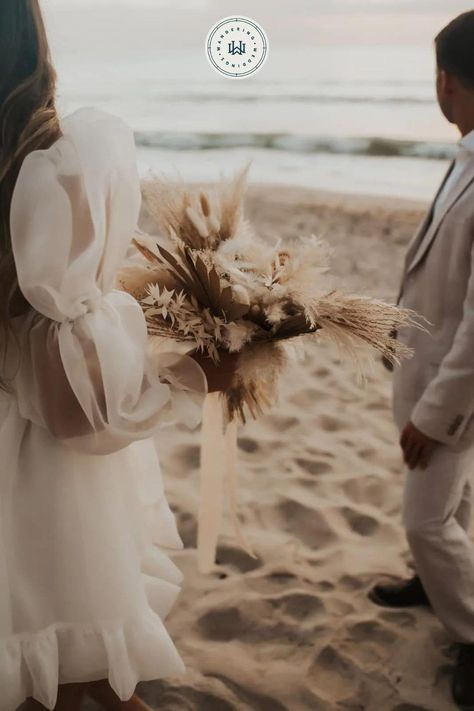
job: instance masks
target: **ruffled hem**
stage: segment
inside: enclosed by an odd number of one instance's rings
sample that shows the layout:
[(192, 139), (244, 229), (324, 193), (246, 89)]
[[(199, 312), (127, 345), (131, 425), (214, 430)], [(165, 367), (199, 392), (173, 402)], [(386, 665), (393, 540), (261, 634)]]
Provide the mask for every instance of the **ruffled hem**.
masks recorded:
[(14, 711), (29, 695), (50, 709), (56, 705), (58, 684), (91, 681), (107, 678), (121, 700), (130, 699), (138, 682), (183, 673), (184, 665), (159, 615), (150, 610), (147, 616), (118, 624), (114, 621), (103, 621), (94, 625), (68, 624), (56, 624), (34, 634), (16, 635), (3, 641), (0, 651), (0, 687), (2, 691), (0, 702), (0, 711)]
[[(52, 710), (56, 704), (58, 684), (108, 679), (110, 684), (121, 700), (128, 700), (133, 694), (137, 683), (183, 673), (185, 666), (163, 622), (174, 604), (179, 593), (183, 575), (167, 553), (184, 548), (173, 516), (162, 487), (161, 477), (141, 480), (137, 470), (136, 492), (140, 500), (141, 517), (136, 531), (140, 565), (140, 578), (143, 594), (143, 612), (128, 619), (123, 618), (72, 623), (58, 622), (35, 632), (19, 633), (0, 639), (0, 711), (13, 711), (30, 696)], [(145, 458), (149, 444), (136, 443), (129, 449)], [(154, 459), (154, 449), (148, 452)]]

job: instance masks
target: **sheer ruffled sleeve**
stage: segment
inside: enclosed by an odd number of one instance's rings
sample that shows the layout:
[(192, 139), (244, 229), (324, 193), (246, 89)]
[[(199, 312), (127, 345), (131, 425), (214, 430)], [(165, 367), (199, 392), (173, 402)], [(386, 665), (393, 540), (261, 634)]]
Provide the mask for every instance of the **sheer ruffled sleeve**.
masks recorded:
[(193, 359), (187, 356), (163, 354), (151, 348), (141, 307), (133, 297), (115, 288), (116, 274), (123, 261), (137, 223), (141, 197), (132, 130), (118, 118), (94, 109), (80, 109), (62, 121), (62, 136), (51, 148), (30, 153), (23, 162), (14, 191), (11, 208), (12, 247), (21, 291), (33, 308), (28, 314), (13, 319), (12, 324), (18, 336), (20, 365), (13, 382), (21, 415), (48, 429), (55, 437), (80, 450), (100, 454), (118, 450), (133, 441), (151, 436), (160, 424), (179, 418), (192, 427), (199, 423), (202, 398), (206, 391), (205, 375)]

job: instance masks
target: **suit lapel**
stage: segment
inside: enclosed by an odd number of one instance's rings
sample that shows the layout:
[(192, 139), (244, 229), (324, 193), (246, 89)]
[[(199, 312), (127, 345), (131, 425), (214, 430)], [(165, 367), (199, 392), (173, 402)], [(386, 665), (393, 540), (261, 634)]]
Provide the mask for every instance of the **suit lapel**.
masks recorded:
[(407, 250), (405, 255), (403, 271), (401, 283), (397, 299), (397, 303), (399, 303), (403, 293), (404, 281), (410, 266), (426, 234), (429, 229), (433, 219), (434, 209), (438, 198), (455, 165), (455, 161), (452, 161), (428, 210), (423, 221), (415, 233), (408, 245)]
[[(406, 252), (404, 262), (404, 276), (407, 272), (410, 265), (417, 251), (433, 220), (434, 207), (436, 202), (437, 196), (436, 196), (427, 213), (422, 223), (409, 243)], [(437, 194), (441, 191), (441, 187)], [(445, 181), (444, 180), (442, 184), (443, 186)]]
[(452, 191), (447, 195), (444, 203), (431, 223), (423, 237), (412, 254), (407, 269), (407, 273), (413, 270), (421, 261), (427, 253), (433, 242), (438, 232), (442, 222), (448, 213), (474, 181), (474, 160), (470, 160), (460, 177), (458, 184), (454, 186)]
[(404, 273), (406, 273), (422, 242), (432, 223), (433, 219), (434, 209), (439, 196), (443, 189), (446, 182), (454, 169), (455, 161), (452, 161), (437, 191), (423, 222), (408, 245), (405, 260), (405, 266)]

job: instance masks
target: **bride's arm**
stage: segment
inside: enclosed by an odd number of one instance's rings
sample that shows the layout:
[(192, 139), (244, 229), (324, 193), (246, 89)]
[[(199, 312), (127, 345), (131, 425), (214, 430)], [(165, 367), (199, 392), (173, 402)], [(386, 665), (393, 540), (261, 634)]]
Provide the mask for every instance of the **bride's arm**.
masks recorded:
[(10, 333), (9, 344), (10, 361), (14, 370), (18, 367), (14, 380), (16, 393), (20, 410), (25, 418), (44, 425), (55, 438), (66, 439), (92, 434), (94, 427), (87, 417), (76, 396), (66, 375), (60, 355), (57, 329), (52, 321), (30, 309), (27, 314), (12, 319), (11, 325), (17, 339), (15, 341)]
[[(142, 350), (140, 342), (134, 343), (134, 325), (131, 321), (130, 330), (110, 328), (110, 315), (115, 323), (129, 311), (128, 303), (122, 313), (118, 306), (111, 313), (95, 314), (102, 324), (100, 331), (116, 354), (115, 360), (108, 357), (108, 352), (103, 353), (101, 337), (88, 331), (89, 314), (72, 323), (62, 324), (33, 311), (11, 321), (17, 340), (11, 340), (9, 351), (10, 362), (19, 366), (14, 379), (14, 387), (22, 416), (47, 429), (54, 437), (73, 448), (99, 454), (117, 450), (134, 440), (149, 437), (163, 424), (178, 420), (193, 428), (200, 422), (202, 398), (207, 391), (206, 375), (192, 357), (171, 352), (159, 353), (147, 343)], [(133, 311), (139, 325), (143, 317), (138, 306)]]

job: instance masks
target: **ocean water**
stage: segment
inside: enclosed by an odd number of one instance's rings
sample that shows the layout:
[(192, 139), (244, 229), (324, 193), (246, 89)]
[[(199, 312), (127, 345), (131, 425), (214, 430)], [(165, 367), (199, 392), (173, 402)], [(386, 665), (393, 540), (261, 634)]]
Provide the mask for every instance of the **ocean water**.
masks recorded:
[[(135, 29), (125, 43), (122, 28), (100, 34), (100, 23), (84, 37), (71, 31), (71, 15), (56, 18), (54, 59), (59, 73), (59, 105), (64, 114), (80, 106), (95, 105), (123, 116), (135, 130), (141, 172), (179, 173), (183, 178), (208, 180), (233, 172), (251, 161), (250, 180), (362, 193), (428, 199), (439, 183), (450, 159), (455, 155), (456, 131), (443, 119), (435, 101), (433, 52), (430, 44), (394, 44), (299, 46), (296, 39), (288, 46), (270, 41), (270, 56), (263, 70), (256, 76), (237, 81), (220, 77), (208, 64), (204, 52), (205, 22), (191, 42), (167, 48), (139, 37), (140, 18), (134, 17)], [(158, 16), (142, 17), (143, 26)]]

